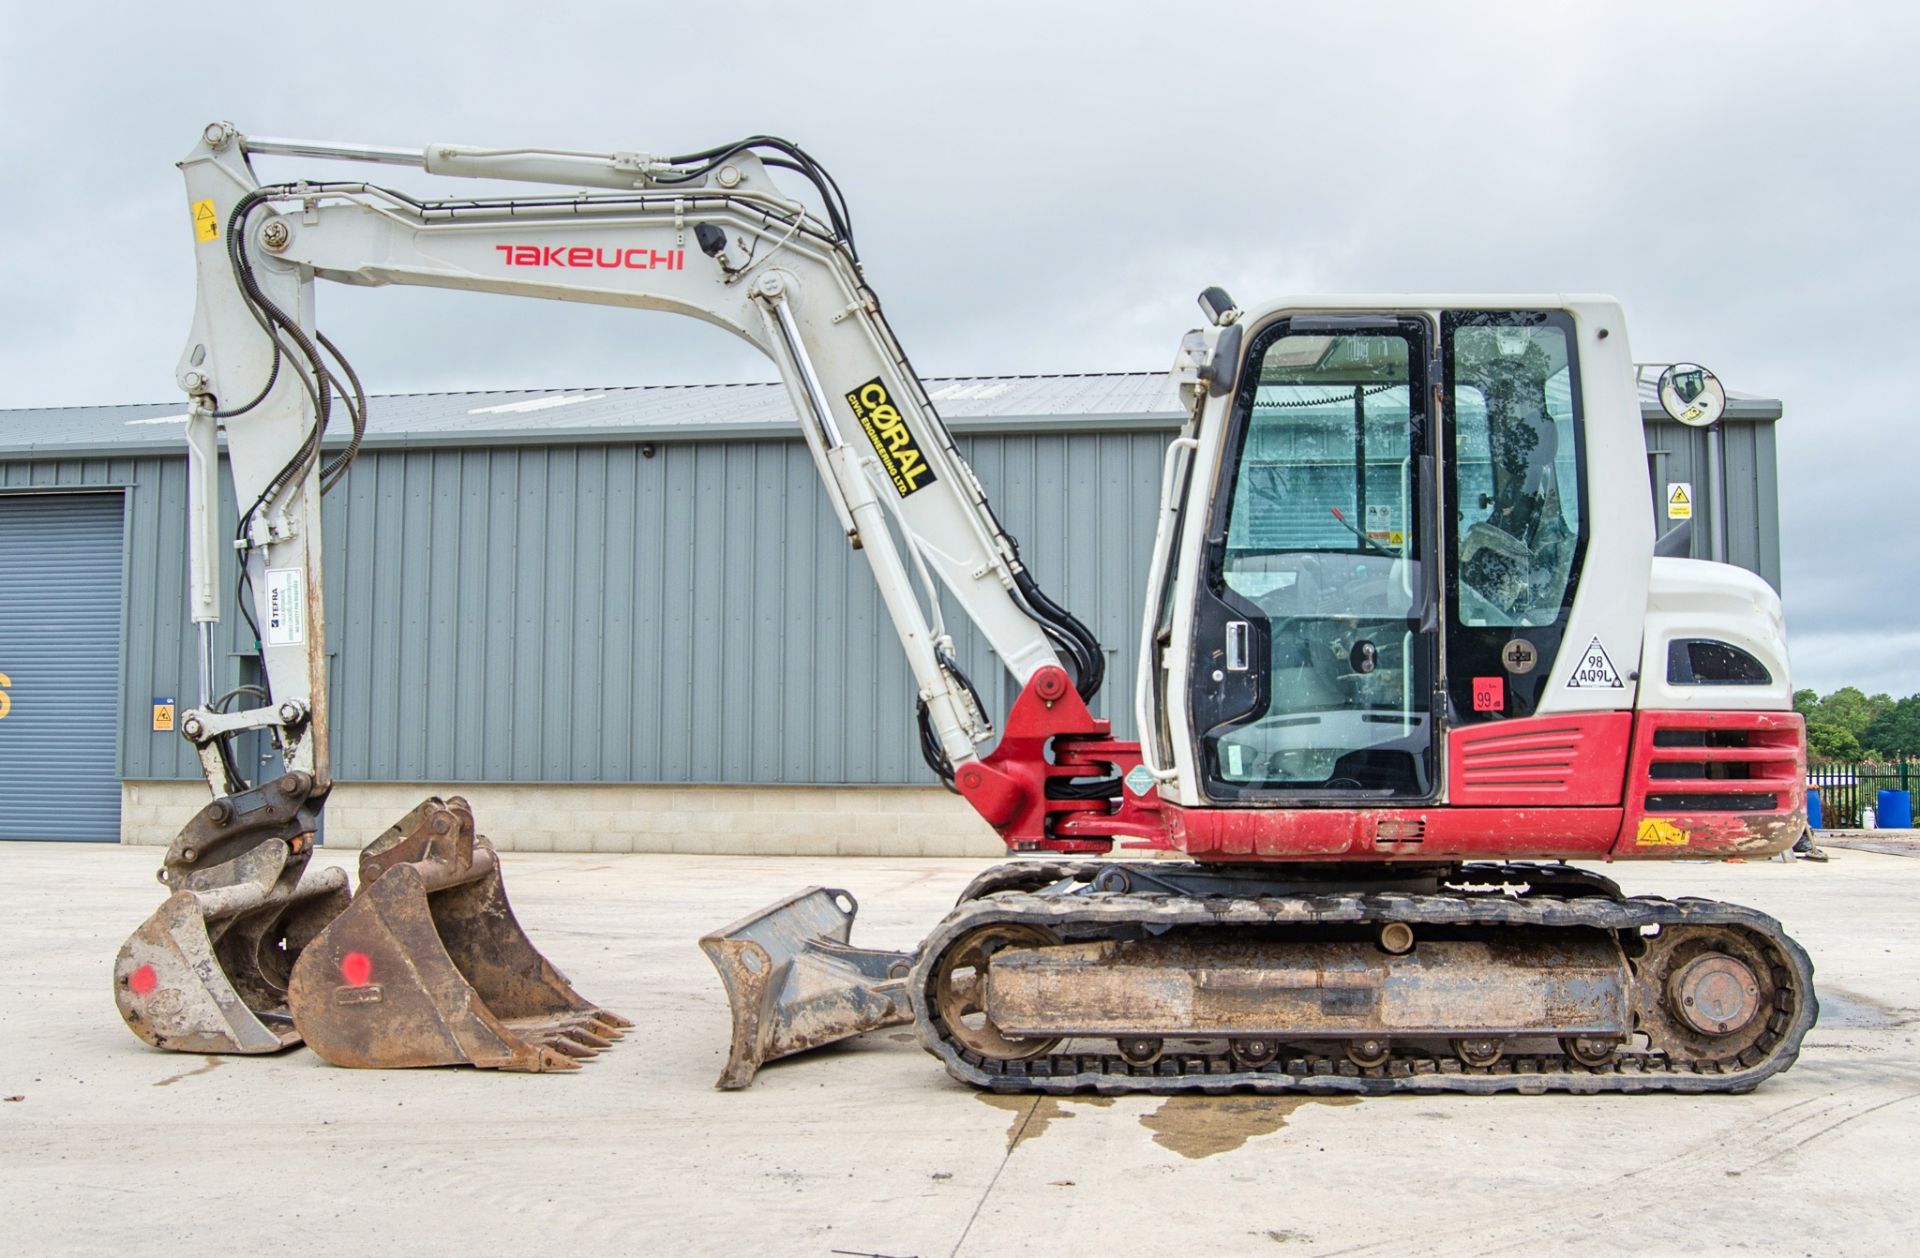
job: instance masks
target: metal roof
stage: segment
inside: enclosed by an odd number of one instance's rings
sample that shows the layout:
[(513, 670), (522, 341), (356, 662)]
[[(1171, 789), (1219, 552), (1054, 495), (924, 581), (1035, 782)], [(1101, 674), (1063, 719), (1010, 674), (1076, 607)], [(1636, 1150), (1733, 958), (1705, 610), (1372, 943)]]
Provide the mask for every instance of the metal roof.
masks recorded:
[[(397, 394), (370, 396), (366, 444), (374, 447), (457, 446), (630, 442), (657, 439), (781, 437), (794, 433), (794, 418), (783, 386), (776, 382)], [(1173, 427), (1182, 417), (1176, 392), (1165, 372), (931, 378), (924, 383), (939, 412), (956, 432), (1099, 431)], [(177, 402), (0, 410), (0, 456), (172, 453), (183, 451), (184, 406)], [(1771, 422), (1782, 415), (1779, 401), (1729, 391), (1728, 419)], [(1663, 418), (1655, 390), (1661, 364), (1643, 366), (1639, 387), (1643, 416)], [(336, 411), (335, 435), (345, 441), (345, 417)]]

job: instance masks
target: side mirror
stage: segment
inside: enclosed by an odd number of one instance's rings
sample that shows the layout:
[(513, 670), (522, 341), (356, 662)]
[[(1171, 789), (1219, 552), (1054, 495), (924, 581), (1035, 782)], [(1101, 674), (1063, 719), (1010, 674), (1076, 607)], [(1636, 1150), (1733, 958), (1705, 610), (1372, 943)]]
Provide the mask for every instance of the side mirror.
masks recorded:
[(1721, 418), (1726, 406), (1725, 390), (1713, 373), (1698, 364), (1688, 363), (1675, 363), (1668, 366), (1659, 378), (1658, 396), (1663, 409), (1672, 419), (1696, 428), (1710, 426)]

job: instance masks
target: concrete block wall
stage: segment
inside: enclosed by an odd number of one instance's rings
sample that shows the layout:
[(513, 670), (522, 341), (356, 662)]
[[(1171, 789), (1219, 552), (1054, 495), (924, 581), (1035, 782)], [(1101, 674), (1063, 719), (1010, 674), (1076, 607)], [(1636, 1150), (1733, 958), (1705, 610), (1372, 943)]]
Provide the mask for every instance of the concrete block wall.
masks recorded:
[[(339, 848), (363, 847), (429, 794), (462, 795), (472, 804), (479, 829), (502, 851), (573, 851), (810, 856), (964, 856), (990, 858), (1006, 854), (1000, 839), (963, 800), (937, 787), (573, 785), (358, 783), (337, 783), (325, 809), (324, 845)], [(122, 786), (122, 843), (165, 846), (208, 800), (206, 788), (197, 782), (127, 781)]]

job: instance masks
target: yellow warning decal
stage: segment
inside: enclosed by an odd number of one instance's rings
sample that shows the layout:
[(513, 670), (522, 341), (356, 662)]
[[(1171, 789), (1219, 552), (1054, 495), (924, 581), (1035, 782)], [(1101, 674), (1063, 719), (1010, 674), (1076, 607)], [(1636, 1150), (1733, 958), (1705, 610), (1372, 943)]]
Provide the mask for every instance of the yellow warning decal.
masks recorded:
[(193, 201), (192, 210), (196, 240), (203, 242), (216, 240), (218, 236), (218, 222), (215, 209), (215, 203), (211, 198)]
[(1664, 818), (1644, 817), (1638, 824), (1636, 843), (1641, 846), (1687, 846), (1690, 841), (1690, 833)]
[(1693, 510), (1692, 487), (1690, 482), (1668, 482), (1667, 487), (1667, 517), (1671, 520), (1691, 520)]

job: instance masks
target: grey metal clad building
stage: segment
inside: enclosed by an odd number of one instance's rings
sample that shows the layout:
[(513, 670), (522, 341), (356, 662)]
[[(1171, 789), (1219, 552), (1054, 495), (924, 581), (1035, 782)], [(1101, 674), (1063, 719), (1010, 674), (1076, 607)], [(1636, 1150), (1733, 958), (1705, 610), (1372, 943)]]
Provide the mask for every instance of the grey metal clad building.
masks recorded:
[[(909, 676), (864, 564), (841, 539), (778, 384), (404, 395), (374, 398), (364, 453), (328, 500), (325, 544), (336, 794), (329, 821), (367, 839), (383, 825), (354, 820), (350, 783), (471, 784), (504, 808), (523, 798), (546, 810), (591, 804), (598, 827), (638, 824), (640, 813), (733, 807), (722, 788), (750, 792), (757, 812), (815, 809), (821, 787), (892, 786), (939, 794), (918, 756)], [(185, 741), (162, 725), (156, 704), (195, 702), (191, 628), (186, 621), (185, 461), (178, 404), (0, 411), (0, 837), (166, 840), (206, 794)], [(1130, 686), (1162, 450), (1180, 418), (1173, 389), (1159, 373), (931, 380), (928, 388), (1044, 587), (1093, 627), (1109, 651), (1109, 686), (1095, 707), (1131, 737)], [(1726, 425), (1728, 556), (1779, 584), (1773, 401), (1736, 395)], [(1643, 386), (1652, 491), (1660, 502), (1670, 481), (1705, 485), (1706, 436), (1660, 417), (1650, 374)], [(258, 681), (229, 570), (221, 635), (225, 687)], [(1013, 694), (984, 644), (948, 609), (963, 664), (1002, 712)], [(909, 835), (918, 804), (903, 804), (903, 819), (874, 833)], [(830, 791), (843, 809), (870, 810), (870, 798)]]

